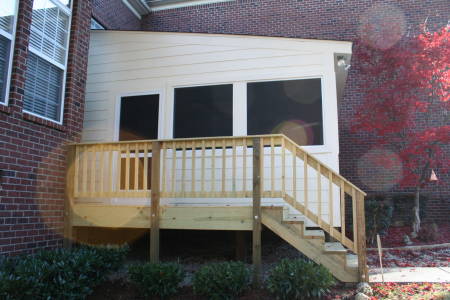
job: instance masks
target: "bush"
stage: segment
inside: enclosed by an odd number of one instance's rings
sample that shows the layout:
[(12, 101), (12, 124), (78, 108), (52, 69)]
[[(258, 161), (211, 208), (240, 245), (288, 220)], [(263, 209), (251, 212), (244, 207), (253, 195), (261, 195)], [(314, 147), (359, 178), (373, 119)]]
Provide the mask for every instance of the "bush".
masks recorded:
[(323, 266), (301, 259), (283, 259), (280, 263), (273, 268), (268, 278), (267, 285), (269, 291), (275, 295), (278, 299), (285, 300), (289, 300), (311, 298), (320, 298), (330, 291), (328, 289), (336, 283), (331, 273)]
[(223, 262), (221, 263), (212, 263), (204, 266), (195, 273), (193, 281), (193, 289), (196, 294), (208, 296), (207, 297), (212, 300), (228, 300), (233, 299), (247, 289), (250, 283), (250, 270), (241, 262)]
[(83, 299), (93, 291), (93, 287), (103, 281), (108, 273), (115, 270), (119, 267), (126, 255), (128, 248), (124, 247), (120, 248), (92, 247), (81, 247), (71, 250), (61, 249), (40, 251), (34, 255), (22, 256), (5, 258), (0, 263), (0, 299), (28, 299), (32, 298), (41, 299)]
[(128, 270), (131, 281), (137, 285), (138, 287), (146, 297), (154, 296), (158, 296), (163, 299), (176, 293), (180, 284), (184, 278), (185, 274), (179, 263), (147, 263), (145, 264), (141, 264), (131, 265)]
[(366, 240), (369, 245), (373, 245), (375, 242), (377, 234), (385, 235), (391, 224), (394, 209), (392, 205), (386, 201), (383, 196), (373, 196), (368, 198), (365, 202), (366, 229)]

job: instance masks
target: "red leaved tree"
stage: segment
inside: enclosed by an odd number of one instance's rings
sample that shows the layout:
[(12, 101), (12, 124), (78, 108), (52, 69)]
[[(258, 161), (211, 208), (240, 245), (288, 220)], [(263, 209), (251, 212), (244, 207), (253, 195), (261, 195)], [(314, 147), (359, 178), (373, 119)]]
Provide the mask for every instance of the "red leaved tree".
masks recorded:
[(356, 44), (355, 53), (360, 76), (360, 81), (364, 90), (364, 99), (356, 114), (353, 131), (369, 133), (375, 143), (385, 145), (396, 152), (395, 158), (383, 157), (379, 163), (387, 166), (400, 157), (403, 169), (403, 176), (400, 182), (401, 187), (413, 187), (415, 191), (413, 231), (412, 236), (416, 235), (420, 229), (419, 202), (421, 189), (430, 182), (430, 175), (433, 169), (439, 169), (441, 174), (448, 171), (450, 161), (443, 145), (450, 145), (450, 30), (448, 26), (432, 33), (427, 31), (424, 25), (424, 30), (422, 34), (411, 38), (406, 38), (402, 41), (387, 49), (374, 48), (368, 43), (360, 42)]

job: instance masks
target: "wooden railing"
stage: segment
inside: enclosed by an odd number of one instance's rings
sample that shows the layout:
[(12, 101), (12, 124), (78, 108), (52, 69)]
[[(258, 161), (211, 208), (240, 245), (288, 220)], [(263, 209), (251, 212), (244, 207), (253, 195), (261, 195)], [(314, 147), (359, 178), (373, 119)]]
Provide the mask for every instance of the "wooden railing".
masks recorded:
[[(266, 135), (260, 136), (200, 138), (148, 141), (140, 141), (73, 145), (74, 158), (72, 163), (74, 169), (73, 198), (151, 198), (152, 185), (159, 183), (158, 198), (237, 198), (244, 199), (254, 197), (254, 145), (258, 145), (260, 158), (259, 173), (261, 198), (281, 198), (350, 250), (362, 257), (360, 263), (365, 266), (365, 251), (364, 192), (304, 150), (284, 135)], [(352, 239), (346, 235), (346, 212), (352, 210)], [(158, 169), (152, 171), (153, 157), (160, 157)], [(351, 207), (346, 207), (346, 200), (351, 203)]]

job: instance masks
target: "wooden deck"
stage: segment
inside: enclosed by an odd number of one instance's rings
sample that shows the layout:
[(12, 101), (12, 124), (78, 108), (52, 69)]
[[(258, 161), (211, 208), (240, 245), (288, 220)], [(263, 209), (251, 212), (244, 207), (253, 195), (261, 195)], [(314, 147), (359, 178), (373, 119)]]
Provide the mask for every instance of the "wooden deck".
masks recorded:
[[(339, 279), (345, 281), (367, 280), (365, 248), (364, 201), (365, 193), (283, 135), (204, 138), (74, 145), (70, 147), (67, 182), (66, 235), (69, 239), (73, 236), (73, 229), (78, 227), (147, 228), (151, 231), (150, 258), (157, 262), (159, 255), (159, 229), (252, 230), (253, 234), (253, 260), (257, 271), (260, 264), (260, 231), (263, 224), (315, 261), (324, 265)], [(346, 210), (352, 209), (353, 240), (346, 235)], [(337, 242), (332, 245), (324, 242), (324, 231)], [(308, 230), (312, 226), (318, 226), (321, 230)], [(256, 272), (255, 282), (259, 281), (259, 272)], [(346, 208), (346, 202), (352, 206)]]

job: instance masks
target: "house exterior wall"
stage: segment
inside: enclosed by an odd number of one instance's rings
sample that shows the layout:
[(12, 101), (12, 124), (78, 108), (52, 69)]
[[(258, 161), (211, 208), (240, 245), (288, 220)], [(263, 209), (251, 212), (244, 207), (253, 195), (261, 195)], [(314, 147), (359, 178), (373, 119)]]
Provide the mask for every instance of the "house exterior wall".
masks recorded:
[[(420, 25), (426, 21), (429, 28), (446, 26), (450, 15), (450, 7), (447, 0), (408, 0), (375, 2), (367, 0), (327, 1), (315, 0), (302, 1), (282, 0), (273, 1), (264, 0), (239, 0), (233, 1), (173, 9), (153, 12), (142, 19), (142, 29), (156, 31), (212, 33), (253, 35), (357, 41), (360, 37), (359, 33), (360, 21), (365, 17), (382, 20), (384, 14), (404, 24), (404, 35), (417, 33)], [(358, 75), (355, 68), (351, 68), (348, 76), (344, 97), (340, 101), (339, 108), (340, 171), (345, 177), (369, 193), (382, 193), (387, 194), (412, 192), (411, 190), (398, 188), (388, 183), (397, 180), (392, 174), (384, 174), (369, 164), (367, 158), (378, 146), (365, 142), (368, 136), (349, 132), (353, 116), (364, 95), (358, 85)], [(429, 185), (424, 192), (429, 195), (430, 199), (427, 205), (427, 216), (430, 221), (447, 221), (450, 214), (450, 175), (442, 175), (438, 169), (439, 185), (433, 184)], [(412, 204), (403, 208), (401, 213), (404, 220), (404, 214), (409, 214)], [(445, 149), (450, 155), (450, 144)], [(359, 63), (353, 59), (351, 64), (355, 65)]]
[(138, 19), (119, 1), (99, 1), (73, 0), (72, 17), (66, 80), (63, 121), (61, 125), (33, 116), (23, 112), (24, 89), (33, 0), (20, 0), (13, 56), (11, 81), (8, 106), (0, 105), (0, 255), (21, 253), (49, 247), (62, 246), (64, 190), (65, 185), (66, 153), (64, 145), (80, 141), (84, 114), (84, 99), (90, 30), (90, 23), (92, 12), (108, 29), (139, 29)]

